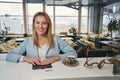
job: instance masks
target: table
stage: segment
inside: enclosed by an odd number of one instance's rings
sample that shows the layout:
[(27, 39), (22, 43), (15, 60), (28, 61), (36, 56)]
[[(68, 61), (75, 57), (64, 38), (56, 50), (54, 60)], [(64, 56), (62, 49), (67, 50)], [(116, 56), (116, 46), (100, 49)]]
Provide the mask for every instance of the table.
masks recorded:
[(77, 36), (73, 35), (69, 34), (70, 35), (59, 35), (59, 37), (61, 37), (63, 39), (70, 39), (74, 41), (75, 43), (75, 41), (81, 39), (79, 38), (83, 38), (79, 35), (75, 35)]
[(100, 41), (100, 43), (114, 48), (120, 48), (120, 42), (110, 41)]
[[(56, 62), (52, 64), (53, 68), (53, 70), (48, 72), (47, 72), (44, 70), (38, 69), (40, 70), (32, 70), (32, 65), (28, 63), (24, 62), (16, 63), (5, 61), (0, 61), (0, 80), (44, 80), (42, 79), (47, 80), (63, 80), (61, 79), (66, 80), (120, 80), (120, 75), (113, 75), (112, 72), (112, 66), (114, 65), (109, 64), (105, 64), (103, 68), (102, 69), (98, 69), (96, 65), (93, 66), (88, 68), (89, 67), (84, 67), (83, 65), (85, 61), (85, 58), (81, 58), (77, 59), (79, 62), (79, 66), (75, 67), (68, 67), (62, 64), (61, 61)], [(94, 58), (93, 61), (98, 61), (100, 60), (104, 58)]]
[(16, 38), (15, 41), (18, 42), (22, 42), (26, 39), (24, 38)]

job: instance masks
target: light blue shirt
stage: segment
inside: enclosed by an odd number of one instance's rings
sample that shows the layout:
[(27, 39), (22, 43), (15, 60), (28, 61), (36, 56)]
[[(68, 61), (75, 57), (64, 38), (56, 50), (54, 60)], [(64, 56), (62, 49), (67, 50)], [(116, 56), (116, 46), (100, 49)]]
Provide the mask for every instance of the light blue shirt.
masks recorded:
[[(39, 57), (38, 49), (33, 43), (33, 38), (32, 37), (28, 37), (28, 39), (27, 37), (23, 43), (22, 43), (16, 48), (8, 52), (7, 57), (6, 55), (6, 60), (9, 61), (15, 62), (19, 62), (19, 60), (23, 55), (25, 52), (26, 56), (31, 57)], [(47, 58), (55, 56), (60, 56), (62, 60), (65, 59), (66, 56), (68, 55), (72, 55), (76, 57), (77, 57), (77, 54), (75, 50), (66, 43), (60, 38), (57, 36), (52, 37), (54, 38), (54, 47), (52, 48), (50, 48), (48, 44), (47, 48), (45, 52), (46, 56), (46, 58)], [(64, 52), (62, 53), (64, 54), (60, 54), (60, 51)]]

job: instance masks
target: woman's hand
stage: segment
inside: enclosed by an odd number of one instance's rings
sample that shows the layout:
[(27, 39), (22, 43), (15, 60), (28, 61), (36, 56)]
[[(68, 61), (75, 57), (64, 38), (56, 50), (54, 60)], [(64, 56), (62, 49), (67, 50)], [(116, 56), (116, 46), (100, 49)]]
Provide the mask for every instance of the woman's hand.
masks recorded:
[(41, 64), (41, 60), (39, 58), (29, 57), (24, 56), (23, 59), (23, 61), (28, 62), (34, 65), (37, 65), (35, 64), (40, 65)]
[(40, 65), (45, 65), (53, 63), (59, 60), (61, 60), (60, 56), (55, 56), (51, 58), (47, 58), (47, 59), (42, 61)]

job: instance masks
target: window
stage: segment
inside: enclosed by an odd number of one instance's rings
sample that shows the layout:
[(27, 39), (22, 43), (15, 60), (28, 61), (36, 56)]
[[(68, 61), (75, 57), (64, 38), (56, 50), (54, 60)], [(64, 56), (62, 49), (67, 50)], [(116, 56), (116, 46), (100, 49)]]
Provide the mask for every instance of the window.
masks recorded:
[(88, 7), (81, 7), (81, 30), (80, 28), (81, 31), (79, 32), (83, 33), (87, 33), (87, 32), (88, 26), (87, 28), (88, 24), (87, 26), (88, 22)]
[(54, 22), (53, 19), (53, 6), (47, 6), (46, 4), (46, 12), (50, 17), (52, 24), (52, 32), (54, 35), (54, 31), (53, 22)]
[(73, 9), (68, 7), (62, 6), (56, 6), (55, 9), (56, 7), (55, 11), (56, 9), (56, 23), (55, 28), (56, 26), (56, 32), (55, 30), (56, 34), (59, 34), (61, 32), (68, 32), (69, 34), (68, 30), (72, 27), (78, 28), (78, 10)]
[(17, 0), (20, 2), (12, 2), (8, 1), (10, 2), (5, 1), (7, 2), (3, 1), (5, 2), (0, 2), (1, 7), (0, 8), (0, 30), (2, 31), (6, 31), (6, 27), (7, 28), (7, 32), (9, 33), (20, 34), (24, 32), (23, 28), (24, 30), (23, 25), (23, 13), (22, 4), (22, 0)]
[(28, 22), (28, 28), (27, 26), (28, 30), (28, 33), (31, 34), (32, 32), (32, 20), (35, 13), (38, 12), (43, 11), (43, 7), (42, 3), (28, 3), (27, 6), (27, 11), (28, 15), (27, 13), (28, 17), (28, 20), (27, 18)]

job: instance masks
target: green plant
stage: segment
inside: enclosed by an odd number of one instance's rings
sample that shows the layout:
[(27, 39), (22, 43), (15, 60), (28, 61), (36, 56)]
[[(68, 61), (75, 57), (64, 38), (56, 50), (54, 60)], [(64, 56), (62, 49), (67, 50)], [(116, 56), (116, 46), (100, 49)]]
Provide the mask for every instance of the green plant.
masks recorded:
[(76, 28), (74, 27), (72, 27), (69, 29), (69, 33), (76, 33)]
[(118, 31), (120, 35), (120, 18), (118, 21), (118, 25), (119, 31)]
[(119, 20), (115, 19), (111, 19), (107, 26), (108, 27), (108, 31), (109, 31), (111, 35), (111, 40), (112, 38), (113, 32), (119, 31)]

